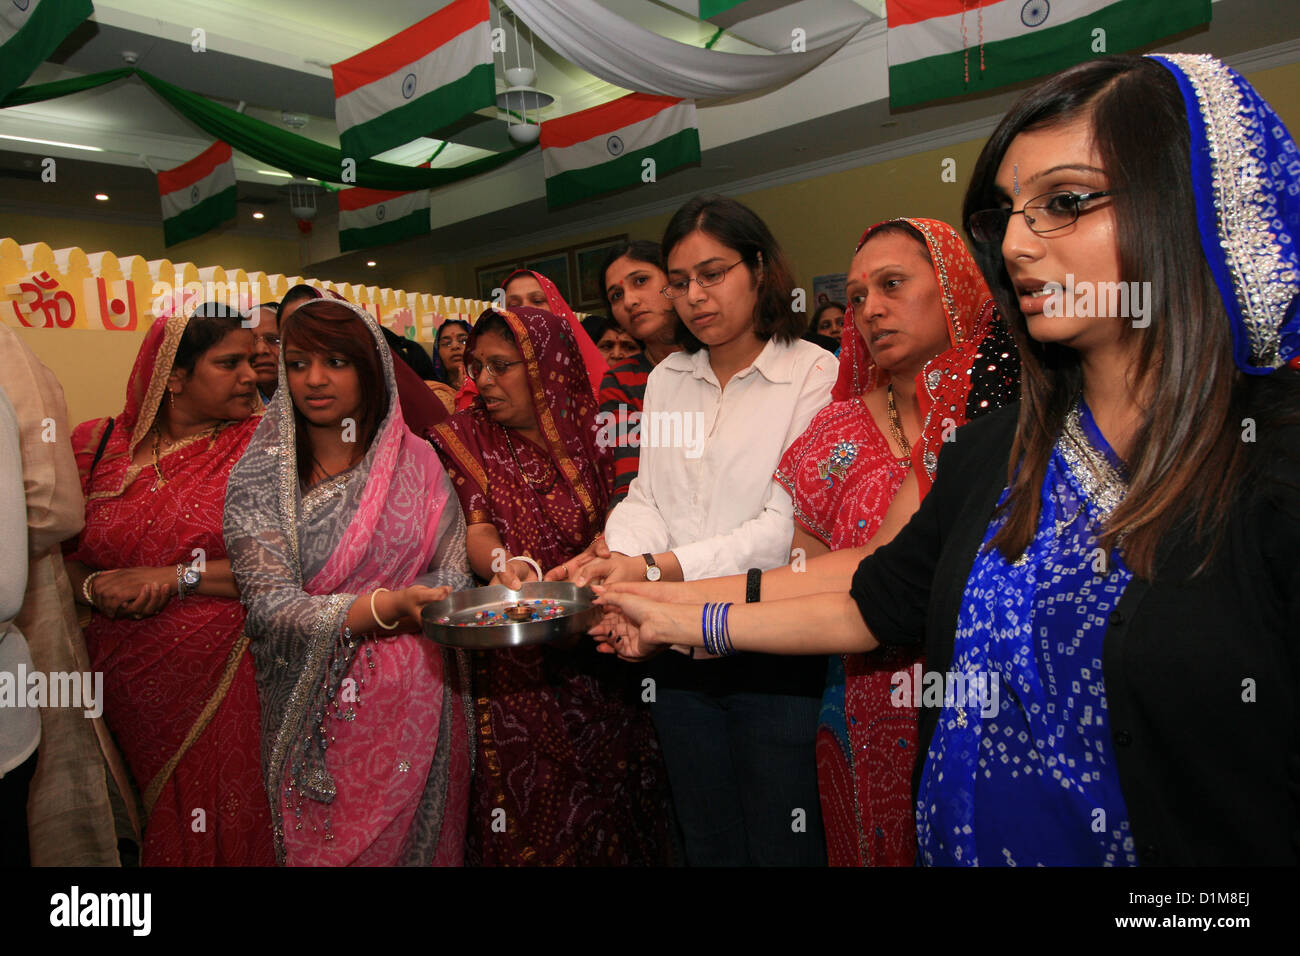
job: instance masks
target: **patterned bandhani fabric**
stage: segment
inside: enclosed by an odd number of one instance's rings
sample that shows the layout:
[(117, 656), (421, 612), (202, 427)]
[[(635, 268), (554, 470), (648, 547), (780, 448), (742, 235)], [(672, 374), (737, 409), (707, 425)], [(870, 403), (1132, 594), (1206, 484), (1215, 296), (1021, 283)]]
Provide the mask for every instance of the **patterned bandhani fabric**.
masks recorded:
[[(817, 736), (819, 785), (830, 865), (912, 865), (915, 853), (915, 829), (910, 780), (917, 749), (916, 710), (889, 703), (893, 674), (910, 669), (920, 658), (910, 650), (890, 648), (867, 654), (842, 655), (831, 660)], [(891, 446), (862, 401), (862, 395), (887, 383), (889, 375), (875, 365), (849, 305), (842, 335), (839, 376), (831, 402), (786, 452), (774, 477), (793, 497), (796, 522), (833, 550), (864, 546), (879, 528), (908, 471), (908, 461), (895, 458)], [(912, 459), (922, 497), (928, 491), (945, 435), (969, 419), (1013, 401), (1018, 391), (1019, 362), (1010, 334), (996, 314), (986, 284), (960, 237), (949, 225), (935, 220), (901, 219), (922, 233), (932, 262), (949, 333), (950, 348), (926, 363), (915, 384), (925, 427)], [(858, 250), (885, 223), (877, 223), (864, 232)]]
[(339, 303), (353, 311), (380, 358), (389, 400), (388, 412), (360, 463), (305, 490), (299, 481), (295, 449), (296, 423), (282, 349), (278, 385), (271, 406), (229, 481), (224, 533), (248, 618), (262, 709), (262, 766), (274, 813), (276, 858), (291, 865), (456, 865), (462, 862), (471, 760), (467, 664), (461, 654), (439, 648), (419, 634), (382, 631), (354, 635), (344, 625), (353, 601), (380, 586), (397, 590), (415, 582), (461, 588), (468, 584), (464, 524), (446, 476), (431, 446), (405, 426), (391, 352), (373, 318), (350, 303)]
[(1191, 138), (1190, 161), (1203, 251), (1230, 319), (1236, 367), (1250, 374), (1266, 374), (1285, 365), (1300, 367), (1300, 195), (1300, 156), (1293, 138), (1272, 108), (1241, 75), (1210, 55), (1166, 54), (1151, 56), (1174, 74), (1183, 95)]
[(1109, 727), (1103, 672), (1103, 642), (1111, 613), (1133, 577), (1116, 550), (1104, 560), (1095, 547), (1103, 526), (1128, 489), (1123, 464), (1106, 442), (1080, 397), (1051, 456), (1043, 486), (1038, 530), (1024, 555), (1009, 564), (999, 549), (986, 548), (1005, 520), (1004, 515), (991, 522), (964, 591), (941, 713), (928, 751), (917, 798), (917, 828), (922, 860), (929, 865), (1044, 865), (1111, 866), (1138, 864)]
[[(270, 865), (273, 861), (270, 811), (260, 775), (258, 699), (243, 607), (235, 599), (197, 594), (171, 600), (158, 614), (138, 620), (93, 613), (86, 637), (93, 670), (104, 674), (104, 716), (141, 791), (146, 820), (141, 862), (145, 865)], [(144, 338), (128, 383), (126, 402), (87, 486), (86, 526), (74, 558), (95, 569), (172, 566), (191, 563), (198, 548), (210, 562), (227, 557), (221, 531), (227, 479), (258, 425), (256, 395), (250, 401), (250, 418), (224, 423), (176, 445), (155, 462), (133, 463), (133, 455), (152, 435), (187, 318), (179, 315), (158, 319)], [(205, 808), (205, 828), (194, 828), (194, 808)]]
[[(669, 857), (670, 831), (666, 775), (654, 730), (633, 669), (599, 655), (585, 639), (575, 650), (529, 647), (474, 654), (474, 686), (478, 737), (467, 863), (490, 865), (616, 865), (665, 863)], [(542, 309), (520, 308), (502, 312), (523, 358), (544, 448), (492, 421), (479, 402), (436, 429), (433, 437), (470, 523), (492, 523), (510, 555), (529, 555), (546, 570), (580, 553), (604, 525), (612, 481), (612, 461), (599, 443), (595, 404), (582, 360), (568, 324)], [(499, 810), (505, 810), (504, 828), (495, 824)]]
[[(602, 379), (610, 365), (581, 324), (553, 281), (541, 273), (525, 269), (519, 269), (509, 275), (501, 287), (508, 286), (511, 280), (522, 275), (530, 275), (538, 281), (547, 299), (547, 311), (568, 323), (590, 381), (593, 395), (599, 397)], [(457, 394), (456, 405), (457, 411), (469, 407), (474, 397), (478, 395), (476, 384), (468, 377)]]

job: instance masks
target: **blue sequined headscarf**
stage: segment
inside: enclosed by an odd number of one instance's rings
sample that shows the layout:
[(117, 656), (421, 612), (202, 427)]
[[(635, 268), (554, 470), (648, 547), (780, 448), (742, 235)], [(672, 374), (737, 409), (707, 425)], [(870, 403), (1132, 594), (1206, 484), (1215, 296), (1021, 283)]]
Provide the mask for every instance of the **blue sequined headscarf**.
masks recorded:
[(1202, 246), (1231, 322), (1236, 366), (1244, 372), (1263, 375), (1288, 364), (1300, 365), (1300, 234), (1300, 156), (1293, 138), (1271, 107), (1241, 75), (1209, 55), (1169, 54), (1151, 56), (1174, 74), (1183, 95), (1191, 138), (1190, 160)]

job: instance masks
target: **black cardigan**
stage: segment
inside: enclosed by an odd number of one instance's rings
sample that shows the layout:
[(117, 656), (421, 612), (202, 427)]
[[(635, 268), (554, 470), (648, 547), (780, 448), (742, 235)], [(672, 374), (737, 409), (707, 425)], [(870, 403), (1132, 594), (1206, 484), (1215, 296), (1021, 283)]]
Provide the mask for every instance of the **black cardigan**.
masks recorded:
[[(1159, 551), (1155, 582), (1133, 578), (1112, 615), (1104, 638), (1103, 667), (1110, 725), (1121, 786), (1140, 864), (1172, 865), (1296, 864), (1300, 857), (1300, 664), (1300, 429), (1292, 427), (1261, 436), (1252, 452), (1260, 463), (1233, 504), (1230, 528), (1211, 568), (1192, 582), (1185, 580), (1204, 555), (1188, 533), (1171, 534)], [(925, 644), (927, 670), (945, 672), (950, 666), (959, 608), (969, 574), (1006, 481), (1018, 410), (1016, 404), (960, 428), (942, 456), (934, 485), (912, 520), (893, 541), (860, 563), (851, 590), (866, 624), (881, 644)], [(915, 791), (940, 709), (921, 709)]]

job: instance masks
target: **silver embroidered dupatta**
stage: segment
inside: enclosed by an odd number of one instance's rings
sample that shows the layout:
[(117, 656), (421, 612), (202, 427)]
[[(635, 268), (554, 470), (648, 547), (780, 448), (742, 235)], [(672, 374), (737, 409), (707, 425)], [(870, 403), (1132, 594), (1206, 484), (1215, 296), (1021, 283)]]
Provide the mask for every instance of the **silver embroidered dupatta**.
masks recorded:
[(1203, 250), (1231, 323), (1235, 363), (1241, 371), (1262, 376), (1288, 364), (1300, 367), (1300, 174), (1300, 153), (1290, 133), (1272, 108), (1242, 76), (1211, 55), (1154, 54), (1150, 57), (1171, 71), (1183, 95), (1190, 135), (1190, 162)]
[[(282, 352), (278, 388), (268, 411), (229, 479), (223, 532), (247, 615), (246, 625), (256, 666), (263, 729), (262, 764), (275, 826), (277, 859), (284, 860), (283, 791), (290, 785), (306, 798), (329, 804), (336, 790), (325, 763), (325, 744), (319, 732), (323, 711), (338, 692), (364, 640), (344, 633), (344, 621), (355, 598), (378, 586), (403, 588), (428, 568), (424, 583), (462, 588), (470, 584), (464, 519), (451, 485), (430, 445), (410, 433), (403, 422), (390, 352), (375, 321), (364, 311), (340, 301), (360, 317), (375, 340), (389, 397), (388, 411), (363, 459), (355, 467), (304, 492), (299, 485), (295, 450), (295, 422)], [(452, 708), (472, 713), (467, 668), (462, 655), (446, 652), (443, 661), (444, 694), (437, 752), (403, 862), (428, 862), (437, 845), (451, 749)], [(453, 744), (472, 747), (472, 738)]]

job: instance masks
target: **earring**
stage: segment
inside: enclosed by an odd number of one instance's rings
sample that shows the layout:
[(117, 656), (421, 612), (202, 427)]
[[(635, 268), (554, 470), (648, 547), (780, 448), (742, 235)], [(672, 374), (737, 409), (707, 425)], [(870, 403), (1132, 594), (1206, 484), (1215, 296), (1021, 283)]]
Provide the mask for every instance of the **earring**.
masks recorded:
[(174, 412), (175, 402), (175, 393), (168, 389), (169, 406)]

